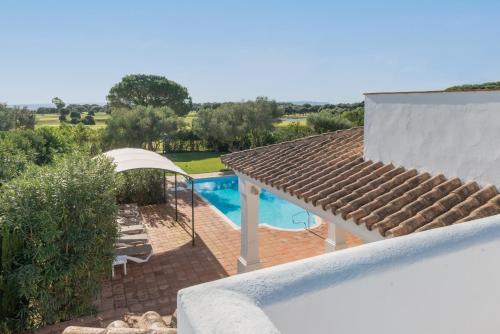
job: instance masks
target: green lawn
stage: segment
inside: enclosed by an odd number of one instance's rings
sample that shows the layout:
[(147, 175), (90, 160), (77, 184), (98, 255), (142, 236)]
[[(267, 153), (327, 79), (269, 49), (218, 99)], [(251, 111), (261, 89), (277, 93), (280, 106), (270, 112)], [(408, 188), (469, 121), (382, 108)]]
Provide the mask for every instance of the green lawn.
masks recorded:
[[(59, 114), (36, 114), (36, 122), (35, 124), (37, 127), (42, 126), (59, 126), (60, 124), (58, 117), (59, 117)], [(91, 127), (101, 128), (106, 126), (105, 122), (109, 117), (109, 115), (103, 112), (95, 113), (94, 119), (97, 125), (92, 125)], [(81, 116), (83, 120), (86, 114)], [(69, 115), (68, 118), (69, 121)]]
[(171, 153), (167, 154), (167, 158), (171, 159), (175, 163), (185, 171), (189, 174), (193, 174), (215, 172), (227, 170), (220, 160), (220, 154), (215, 153), (211, 152), (187, 152), (185, 153)]

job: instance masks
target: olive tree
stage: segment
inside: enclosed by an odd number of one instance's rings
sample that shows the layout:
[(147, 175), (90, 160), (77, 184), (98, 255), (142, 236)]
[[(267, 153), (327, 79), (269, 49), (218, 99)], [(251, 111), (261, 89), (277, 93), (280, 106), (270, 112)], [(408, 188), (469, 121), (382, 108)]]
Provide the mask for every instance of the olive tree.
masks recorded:
[(107, 122), (107, 126), (103, 135), (103, 143), (105, 147), (121, 147), (125, 146), (134, 147), (143, 147), (150, 150), (158, 150), (160, 144), (163, 138), (176, 131), (183, 123), (181, 119), (177, 117), (173, 110), (167, 107), (158, 108), (138, 106), (131, 109), (120, 109), (113, 111), (110, 118)]
[(214, 109), (207, 108), (199, 110), (197, 117), (193, 122), (193, 126), (196, 134), (201, 138), (206, 140), (217, 150), (234, 150), (259, 146), (267, 144), (272, 131), (274, 121), (281, 115), (281, 111), (278, 107), (276, 102), (261, 97), (254, 101), (250, 101), (238, 103), (225, 103)]

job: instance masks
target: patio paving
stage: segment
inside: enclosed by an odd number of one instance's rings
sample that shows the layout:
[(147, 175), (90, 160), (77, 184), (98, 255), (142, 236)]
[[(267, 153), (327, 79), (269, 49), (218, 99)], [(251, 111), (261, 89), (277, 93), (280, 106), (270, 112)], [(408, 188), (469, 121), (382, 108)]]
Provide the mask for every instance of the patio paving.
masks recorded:
[[(141, 264), (129, 263), (127, 267), (128, 273), (124, 276), (121, 266), (115, 268), (116, 276), (103, 284), (103, 289), (96, 303), (98, 311), (97, 317), (84, 317), (52, 328), (63, 328), (71, 324), (90, 326), (104, 326), (111, 321), (122, 317), (127, 313), (141, 313), (152, 310), (164, 316), (173, 313), (176, 307), (176, 296), (179, 289), (236, 274), (237, 270), (237, 260), (240, 250), (240, 232), (232, 227), (204, 201), (197, 196), (195, 208), (196, 246), (192, 247), (189, 227), (191, 214), (191, 192), (181, 191), (179, 195), (179, 222), (175, 222), (173, 203), (141, 207), (140, 209), (154, 252), (149, 262)], [(325, 223), (309, 232), (305, 231), (290, 232), (263, 227), (259, 228), (261, 262), (264, 268), (317, 255), (324, 254), (324, 242), (327, 228)], [(362, 242), (350, 234), (347, 239), (348, 246), (358, 245)], [(39, 332), (48, 333), (59, 332), (48, 328)]]

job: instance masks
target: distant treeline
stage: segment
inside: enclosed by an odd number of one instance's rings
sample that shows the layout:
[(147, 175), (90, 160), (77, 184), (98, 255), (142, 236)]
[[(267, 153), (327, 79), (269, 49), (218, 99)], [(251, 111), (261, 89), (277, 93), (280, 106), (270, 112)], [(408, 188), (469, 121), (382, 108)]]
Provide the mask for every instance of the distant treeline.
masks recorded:
[[(276, 102), (278, 107), (282, 111), (284, 115), (295, 115), (310, 114), (319, 112), (325, 109), (341, 109), (345, 111), (348, 110), (353, 110), (364, 107), (364, 102), (350, 103), (326, 104), (316, 104), (314, 105), (306, 103), (304, 104), (297, 104), (286, 102)], [(216, 109), (230, 102), (226, 102), (222, 103), (215, 102), (213, 103), (193, 103), (193, 111), (197, 112), (203, 109)]]
[[(326, 109), (335, 109), (339, 108), (345, 110), (353, 110), (364, 106), (364, 102), (350, 103), (326, 104), (317, 104), (313, 105), (308, 103), (302, 104), (297, 104), (286, 102), (277, 102), (278, 108), (282, 110), (284, 115), (296, 115), (316, 113)], [(93, 104), (67, 104), (65, 107), (69, 114), (74, 111), (79, 113), (93, 114), (100, 112), (110, 113), (111, 109), (107, 104), (103, 105)], [(197, 112), (202, 109), (216, 109), (223, 105), (232, 102), (208, 102), (204, 103), (192, 103), (192, 111)], [(40, 107), (35, 110), (35, 114), (59, 114), (60, 110), (55, 107)]]
[[(109, 108), (107, 105), (89, 104), (70, 104), (64, 107), (71, 113), (73, 111), (80, 113), (94, 114), (100, 112), (109, 112)], [(35, 112), (37, 114), (59, 114), (60, 110), (55, 107), (38, 107)]]
[(446, 89), (446, 91), (460, 91), (481, 90), (500, 90), (500, 81), (496, 81), (498, 82), (489, 82), (478, 84), (469, 84), (453, 86)]

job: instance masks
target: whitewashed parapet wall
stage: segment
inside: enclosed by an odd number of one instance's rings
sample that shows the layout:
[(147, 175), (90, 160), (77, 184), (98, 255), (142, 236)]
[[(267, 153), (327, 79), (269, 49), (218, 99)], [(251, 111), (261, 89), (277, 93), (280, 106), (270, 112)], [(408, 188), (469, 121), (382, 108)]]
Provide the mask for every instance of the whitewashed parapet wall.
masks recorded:
[(470, 91), (466, 92), (424, 92), (402, 93), (383, 93), (365, 94), (365, 119), (364, 152), (365, 158), (427, 171), (433, 174), (443, 173), (447, 177), (459, 176), (464, 181), (475, 180), (482, 185), (487, 184), (500, 185), (500, 91)]
[(363, 334), (368, 333), (407, 334), (438, 333), (442, 334), (497, 333), (500, 327), (498, 312), (500, 305), (500, 268), (497, 263), (500, 252), (500, 216), (492, 216), (485, 219), (371, 243), (307, 259), (231, 277), (181, 290), (177, 300), (178, 332), (182, 334), (201, 333), (342, 333)]

